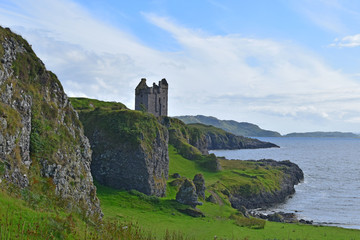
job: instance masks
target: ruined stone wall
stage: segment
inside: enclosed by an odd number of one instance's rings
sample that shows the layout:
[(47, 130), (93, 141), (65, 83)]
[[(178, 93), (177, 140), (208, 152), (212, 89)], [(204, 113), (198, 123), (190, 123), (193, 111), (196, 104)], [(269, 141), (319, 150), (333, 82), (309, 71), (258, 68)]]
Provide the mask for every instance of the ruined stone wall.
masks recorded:
[(139, 110), (141, 111), (145, 110), (150, 113), (156, 116), (167, 116), (168, 112), (168, 82), (164, 79), (160, 80), (157, 86), (154, 82), (152, 87), (148, 87), (146, 84), (146, 80), (147, 79), (143, 78), (137, 87), (135, 91), (135, 110)]

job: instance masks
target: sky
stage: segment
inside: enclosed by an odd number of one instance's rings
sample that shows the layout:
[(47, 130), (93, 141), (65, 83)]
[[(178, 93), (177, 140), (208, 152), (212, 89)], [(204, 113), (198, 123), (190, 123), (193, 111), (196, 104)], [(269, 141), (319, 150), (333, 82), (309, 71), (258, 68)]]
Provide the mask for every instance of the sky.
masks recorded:
[(122, 102), (133, 110), (135, 100), (134, 91), (141, 78), (146, 78), (148, 85), (166, 78), (169, 84), (169, 116), (200, 115), (213, 116), (220, 119), (254, 123), (265, 129), (277, 131), (283, 134), (292, 132), (327, 131), (360, 132), (360, 2), (356, 0), (198, 0), (191, 1), (169, 0), (0, 0), (0, 25), (11, 29), (25, 38), (50, 71), (54, 72), (62, 83), (68, 96), (96, 98), (101, 100)]

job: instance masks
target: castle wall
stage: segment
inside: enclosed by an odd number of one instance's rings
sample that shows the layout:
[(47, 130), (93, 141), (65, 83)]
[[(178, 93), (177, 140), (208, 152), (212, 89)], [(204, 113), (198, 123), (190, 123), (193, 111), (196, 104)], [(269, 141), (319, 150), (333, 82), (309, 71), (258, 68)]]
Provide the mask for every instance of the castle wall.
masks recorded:
[(168, 85), (166, 80), (162, 79), (159, 83), (159, 85), (153, 84), (153, 87), (148, 87), (146, 84), (146, 79), (142, 79), (141, 81), (135, 90), (135, 110), (141, 110), (139, 111), (145, 110), (150, 113), (156, 116), (167, 116), (168, 112)]
[(135, 106), (135, 110), (144, 111), (142, 110), (147, 110), (149, 107), (149, 95), (145, 89), (144, 91), (142, 91), (137, 95), (136, 96)]

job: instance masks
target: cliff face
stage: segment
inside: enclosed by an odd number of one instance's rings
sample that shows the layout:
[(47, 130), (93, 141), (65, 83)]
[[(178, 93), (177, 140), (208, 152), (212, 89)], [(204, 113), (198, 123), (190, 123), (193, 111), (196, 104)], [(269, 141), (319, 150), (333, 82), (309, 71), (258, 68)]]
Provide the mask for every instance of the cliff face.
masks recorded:
[[(190, 143), (195, 146), (199, 145), (199, 149), (215, 150), (218, 149), (251, 149), (264, 148), (279, 147), (272, 143), (268, 142), (264, 142), (257, 139), (240, 136), (235, 135), (218, 128), (209, 125), (199, 124), (188, 124), (187, 126), (193, 137), (190, 139)], [(197, 132), (200, 133), (193, 134)]]
[[(168, 151), (168, 132), (166, 128), (161, 125), (153, 115), (137, 111), (129, 110), (124, 106), (117, 103), (113, 103), (108, 106), (103, 102), (87, 99), (73, 99), (76, 108), (78, 107), (81, 120), (84, 126), (86, 136), (89, 138), (93, 151), (91, 169), (94, 178), (102, 184), (113, 188), (130, 190), (134, 189), (149, 195), (164, 196), (166, 189), (166, 181), (168, 177), (169, 162)], [(85, 102), (93, 107), (84, 108), (80, 106)]]
[[(180, 120), (173, 118), (167, 117), (163, 117), (161, 123), (168, 129), (169, 133), (169, 144), (173, 145), (179, 152), (182, 156), (188, 159), (192, 159), (201, 158), (201, 154), (208, 154), (208, 153), (204, 136), (200, 136), (195, 140), (194, 136), (198, 136), (197, 131), (195, 135), (190, 133), (187, 126)], [(194, 139), (194, 141), (191, 140)]]
[(13, 186), (50, 197), (54, 194), (67, 209), (84, 211), (87, 215), (97, 218), (102, 215), (90, 171), (91, 152), (88, 140), (84, 135), (77, 115), (64, 92), (60, 83), (54, 74), (46, 70), (44, 64), (38, 59), (28, 43), (18, 35), (14, 34), (8, 29), (0, 28), (0, 55), (1, 59), (0, 72), (0, 183), (4, 188)]

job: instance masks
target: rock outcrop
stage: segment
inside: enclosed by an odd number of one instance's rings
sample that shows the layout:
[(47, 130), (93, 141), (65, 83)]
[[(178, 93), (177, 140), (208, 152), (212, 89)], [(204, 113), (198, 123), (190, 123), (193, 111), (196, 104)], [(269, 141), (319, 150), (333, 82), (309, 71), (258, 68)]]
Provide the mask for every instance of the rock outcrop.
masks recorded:
[(200, 197), (201, 199), (205, 199), (205, 188), (206, 190), (205, 184), (205, 180), (202, 174), (200, 173), (194, 176), (193, 182), (196, 188), (196, 192), (199, 198)]
[(203, 155), (209, 155), (209, 150), (222, 149), (245, 149), (264, 148), (279, 147), (272, 143), (260, 141), (261, 140), (239, 136), (233, 134), (212, 126), (201, 124), (185, 124), (179, 119), (167, 117), (163, 117), (161, 123), (169, 129), (169, 143), (175, 147), (183, 157), (190, 159), (196, 159)]
[(194, 208), (197, 206), (195, 205), (201, 205), (202, 203), (198, 201), (198, 196), (196, 192), (196, 188), (194, 184), (191, 180), (187, 179), (185, 179), (178, 192), (176, 195), (176, 201), (178, 201), (180, 203), (187, 205), (189, 205)]
[(75, 107), (86, 105), (84, 103), (93, 106), (91, 109), (78, 108), (80, 117), (84, 127), (86, 136), (88, 137), (93, 151), (91, 169), (94, 178), (100, 183), (107, 186), (118, 189), (132, 190), (133, 189), (149, 195), (164, 196), (166, 191), (166, 181), (168, 177), (169, 160), (168, 153), (168, 132), (166, 128), (159, 123), (157, 119), (152, 114), (126, 109), (122, 104), (117, 107), (118, 103), (109, 103), (86, 99), (77, 99), (78, 103), (73, 102)]
[(102, 215), (90, 170), (91, 152), (88, 140), (84, 135), (80, 122), (59, 81), (54, 74), (46, 70), (44, 65), (35, 54), (28, 43), (19, 36), (6, 29), (0, 27), (0, 55), (1, 59), (0, 70), (0, 174), (1, 184), (5, 187), (10, 185), (31, 191), (34, 184), (42, 184), (47, 186), (47, 191), (36, 193), (47, 195), (55, 194), (61, 203), (71, 210), (80, 210), (93, 217), (98, 218)]
[(295, 193), (294, 185), (300, 183), (304, 178), (303, 172), (298, 166), (298, 165), (289, 161), (280, 161), (280, 162), (272, 160), (260, 160), (258, 161), (252, 161), (258, 163), (262, 166), (266, 166), (277, 167), (281, 168), (283, 174), (280, 183), (280, 187), (276, 190), (272, 192), (266, 191), (261, 191), (255, 194), (249, 194), (243, 195), (238, 193), (241, 191), (236, 191), (236, 189), (230, 192), (229, 199), (233, 207), (237, 209), (244, 207), (251, 209), (263, 207), (268, 207), (272, 205), (284, 202), (289, 196)]
[[(250, 149), (267, 148), (280, 147), (275, 144), (268, 142), (264, 142), (257, 139), (235, 135), (218, 128), (209, 125), (199, 124), (188, 124), (187, 127), (191, 133), (190, 144), (191, 144), (201, 150), (205, 155), (208, 150), (225, 149)], [(200, 133), (195, 134), (199, 131)]]

